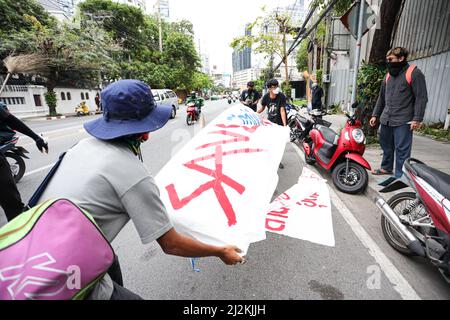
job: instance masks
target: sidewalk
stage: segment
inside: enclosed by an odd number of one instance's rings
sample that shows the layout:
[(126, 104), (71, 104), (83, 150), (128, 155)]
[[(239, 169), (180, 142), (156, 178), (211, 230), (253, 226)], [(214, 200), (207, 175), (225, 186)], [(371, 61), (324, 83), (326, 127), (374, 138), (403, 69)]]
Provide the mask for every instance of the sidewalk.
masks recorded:
[[(38, 121), (55, 120), (68, 118), (73, 117), (77, 117), (77, 114), (73, 113), (68, 113), (70, 114), (66, 114), (58, 116), (49, 116), (45, 114), (41, 115), (24, 116), (18, 115), (17, 117), (22, 120), (25, 121)], [(103, 113), (100, 111), (93, 111), (88, 115), (95, 115)]]
[[(412, 157), (422, 161), (428, 165), (445, 173), (450, 174), (450, 142), (437, 141), (419, 134), (415, 133), (413, 138)], [(368, 145), (364, 154), (365, 159), (369, 162), (372, 168), (379, 168), (382, 160), (382, 151), (379, 145)], [(385, 198), (391, 196), (388, 194), (381, 194), (377, 191), (383, 188), (377, 184), (385, 179), (389, 176), (375, 176), (369, 173), (369, 184), (366, 192), (366, 196), (373, 200), (378, 196), (382, 195)], [(339, 133), (340, 129), (344, 127), (346, 122), (346, 117), (343, 115), (328, 115), (323, 118), (332, 123), (332, 129)]]

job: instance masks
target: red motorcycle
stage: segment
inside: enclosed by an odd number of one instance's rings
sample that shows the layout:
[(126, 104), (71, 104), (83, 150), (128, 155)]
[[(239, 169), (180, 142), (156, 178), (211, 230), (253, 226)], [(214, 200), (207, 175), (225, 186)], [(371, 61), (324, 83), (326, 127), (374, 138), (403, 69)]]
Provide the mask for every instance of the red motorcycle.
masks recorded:
[(339, 135), (333, 130), (322, 124), (314, 123), (303, 143), (305, 157), (305, 161), (309, 164), (313, 164), (317, 163), (327, 170), (331, 170), (333, 182), (339, 190), (346, 193), (355, 194), (365, 190), (368, 183), (368, 175), (366, 169), (371, 170), (370, 164), (363, 158), (365, 147), (365, 136), (361, 128), (361, 122), (356, 119), (355, 115), (351, 116), (346, 115), (348, 119), (345, 127)]
[(393, 181), (380, 191), (384, 193), (399, 190), (410, 186), (414, 192), (404, 192), (396, 194), (386, 202), (380, 196), (376, 201), (377, 206), (382, 212), (381, 225), (384, 236), (390, 245), (399, 252), (406, 255), (416, 255), (428, 258), (439, 270), (447, 282), (450, 284), (450, 175), (430, 167), (418, 160), (411, 158), (404, 162), (402, 178)]
[(187, 117), (186, 119), (187, 125), (191, 125), (195, 123), (198, 119), (198, 115), (197, 108), (194, 102), (191, 102), (187, 104)]

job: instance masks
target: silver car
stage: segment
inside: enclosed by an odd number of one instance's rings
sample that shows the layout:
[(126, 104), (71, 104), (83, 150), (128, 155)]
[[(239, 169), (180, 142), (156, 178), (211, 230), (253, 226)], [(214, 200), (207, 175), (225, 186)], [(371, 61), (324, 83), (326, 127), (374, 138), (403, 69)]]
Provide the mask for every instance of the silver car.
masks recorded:
[(152, 89), (152, 92), (157, 105), (170, 105), (172, 106), (172, 110), (171, 119), (175, 118), (177, 111), (178, 109), (179, 111), (178, 97), (172, 90), (168, 89)]

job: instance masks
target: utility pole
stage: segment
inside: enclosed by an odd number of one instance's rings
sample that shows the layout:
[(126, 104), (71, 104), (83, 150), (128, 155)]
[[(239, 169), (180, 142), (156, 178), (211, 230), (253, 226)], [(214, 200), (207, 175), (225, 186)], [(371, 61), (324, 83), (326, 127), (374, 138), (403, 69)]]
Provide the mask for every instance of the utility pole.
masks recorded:
[(162, 30), (161, 21), (160, 4), (160, 0), (157, 0), (157, 4), (156, 2), (157, 8), (158, 19), (159, 33), (159, 49), (162, 54), (163, 49), (162, 46)]
[(352, 104), (356, 101), (357, 85), (357, 80), (359, 68), (359, 64), (361, 48), (362, 39), (363, 23), (364, 12), (365, 4), (365, 0), (359, 0), (359, 9), (358, 28), (357, 39), (355, 56), (354, 67), (353, 84), (352, 89), (351, 104)]

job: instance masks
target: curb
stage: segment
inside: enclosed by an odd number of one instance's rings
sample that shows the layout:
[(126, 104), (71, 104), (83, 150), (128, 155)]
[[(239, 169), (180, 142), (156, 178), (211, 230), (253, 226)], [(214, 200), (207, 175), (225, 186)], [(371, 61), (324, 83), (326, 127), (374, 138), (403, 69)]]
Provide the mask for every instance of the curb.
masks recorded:
[(55, 116), (51, 117), (46, 117), (46, 120), (53, 120), (60, 119), (64, 119), (67, 117), (65, 116)]

